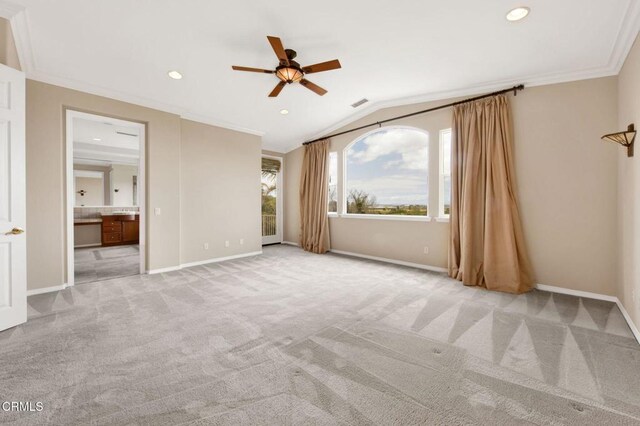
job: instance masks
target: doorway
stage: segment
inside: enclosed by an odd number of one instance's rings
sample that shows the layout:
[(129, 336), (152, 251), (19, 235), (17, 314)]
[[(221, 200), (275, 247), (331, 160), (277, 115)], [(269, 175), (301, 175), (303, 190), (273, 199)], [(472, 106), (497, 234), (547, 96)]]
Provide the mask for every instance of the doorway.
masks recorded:
[(283, 222), (282, 207), (282, 185), (283, 163), (282, 157), (263, 155), (262, 158), (261, 183), (262, 203), (261, 202), (262, 224), (262, 245), (274, 244), (281, 243), (283, 234), (282, 227)]
[(141, 274), (146, 272), (145, 255), (145, 156), (146, 126), (142, 123), (71, 110), (66, 110), (67, 240), (67, 282), (69, 286)]

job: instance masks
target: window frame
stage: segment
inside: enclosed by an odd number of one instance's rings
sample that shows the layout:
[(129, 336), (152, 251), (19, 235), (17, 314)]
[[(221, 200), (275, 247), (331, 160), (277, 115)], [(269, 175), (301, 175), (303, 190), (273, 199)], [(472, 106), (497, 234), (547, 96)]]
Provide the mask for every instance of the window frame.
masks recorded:
[[(342, 151), (342, 181), (341, 190), (339, 196), (342, 203), (338, 210), (340, 218), (359, 219), (371, 219), (409, 221), (414, 221), (429, 222), (433, 220), (430, 214), (429, 194), (430, 186), (430, 144), (430, 133), (428, 130), (412, 126), (398, 125), (393, 126), (379, 127), (368, 132), (361, 134), (344, 147)], [(416, 131), (427, 135), (427, 163), (426, 167), (427, 181), (426, 189), (427, 193), (427, 214), (425, 215), (366, 214), (358, 213), (348, 213), (348, 196), (347, 192), (348, 180), (348, 152), (353, 145), (373, 134), (383, 131), (395, 130), (393, 129), (400, 129)]]
[(331, 155), (335, 153), (336, 167), (336, 172), (335, 176), (336, 180), (335, 184), (336, 190), (336, 211), (329, 211), (329, 200), (327, 206), (327, 212), (330, 217), (337, 217), (339, 213), (340, 209), (339, 203), (340, 199), (339, 188), (340, 190), (339, 183), (339, 153), (336, 149), (336, 151), (329, 151), (328, 162), (329, 171), (328, 174), (328, 191), (330, 191), (331, 181), (331, 172), (330, 174), (331, 166)]
[[(444, 169), (444, 148), (443, 150), (444, 135), (449, 134), (450, 142), (451, 140), (452, 128), (447, 128), (439, 130), (439, 150), (438, 173), (438, 180), (439, 178), (438, 187), (438, 215), (436, 218), (437, 221), (443, 221), (445, 222), (449, 220), (451, 214), (445, 214), (444, 209), (445, 196), (444, 191), (444, 180), (445, 176)], [(449, 179), (451, 179), (451, 169), (449, 175)], [(450, 153), (451, 156), (451, 150)]]

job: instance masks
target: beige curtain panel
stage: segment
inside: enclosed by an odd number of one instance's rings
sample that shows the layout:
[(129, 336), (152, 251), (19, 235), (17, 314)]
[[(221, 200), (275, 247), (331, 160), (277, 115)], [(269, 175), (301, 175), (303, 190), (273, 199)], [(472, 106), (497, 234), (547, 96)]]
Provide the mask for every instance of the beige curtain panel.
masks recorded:
[(330, 241), (328, 215), (328, 160), (330, 140), (324, 140), (319, 142), (312, 143), (304, 146), (304, 152), (300, 188), (300, 203), (301, 225), (300, 245), (304, 250), (321, 254), (330, 250)]
[(488, 289), (512, 293), (522, 293), (530, 290), (533, 285), (532, 271), (525, 246), (520, 217), (516, 203), (513, 158), (513, 133), (510, 109), (507, 96), (502, 95), (455, 106), (453, 113), (452, 142), (452, 157), (449, 268), (449, 275), (461, 281), (466, 285), (482, 286)]

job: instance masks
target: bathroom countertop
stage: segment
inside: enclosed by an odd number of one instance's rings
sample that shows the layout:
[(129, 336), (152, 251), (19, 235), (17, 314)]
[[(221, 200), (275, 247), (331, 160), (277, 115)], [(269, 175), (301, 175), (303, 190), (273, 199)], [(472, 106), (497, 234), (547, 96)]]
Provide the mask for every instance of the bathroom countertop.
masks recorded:
[(87, 218), (85, 219), (74, 219), (74, 225), (81, 225), (94, 224), (98, 224), (102, 223), (102, 219), (100, 218)]
[(118, 216), (135, 215), (139, 215), (139, 212), (135, 212), (131, 211), (133, 212), (121, 213), (112, 213), (114, 212), (108, 213), (101, 213), (101, 216)]

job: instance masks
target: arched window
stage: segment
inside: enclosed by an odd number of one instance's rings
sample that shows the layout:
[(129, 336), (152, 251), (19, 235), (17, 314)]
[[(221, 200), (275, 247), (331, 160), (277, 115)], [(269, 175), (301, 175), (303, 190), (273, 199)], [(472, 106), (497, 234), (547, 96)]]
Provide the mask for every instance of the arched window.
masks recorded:
[(427, 216), (429, 192), (428, 185), (428, 158), (429, 136), (427, 132), (419, 129), (407, 127), (389, 127), (375, 130), (361, 137), (345, 148), (345, 198), (344, 209), (347, 214), (398, 215)]

